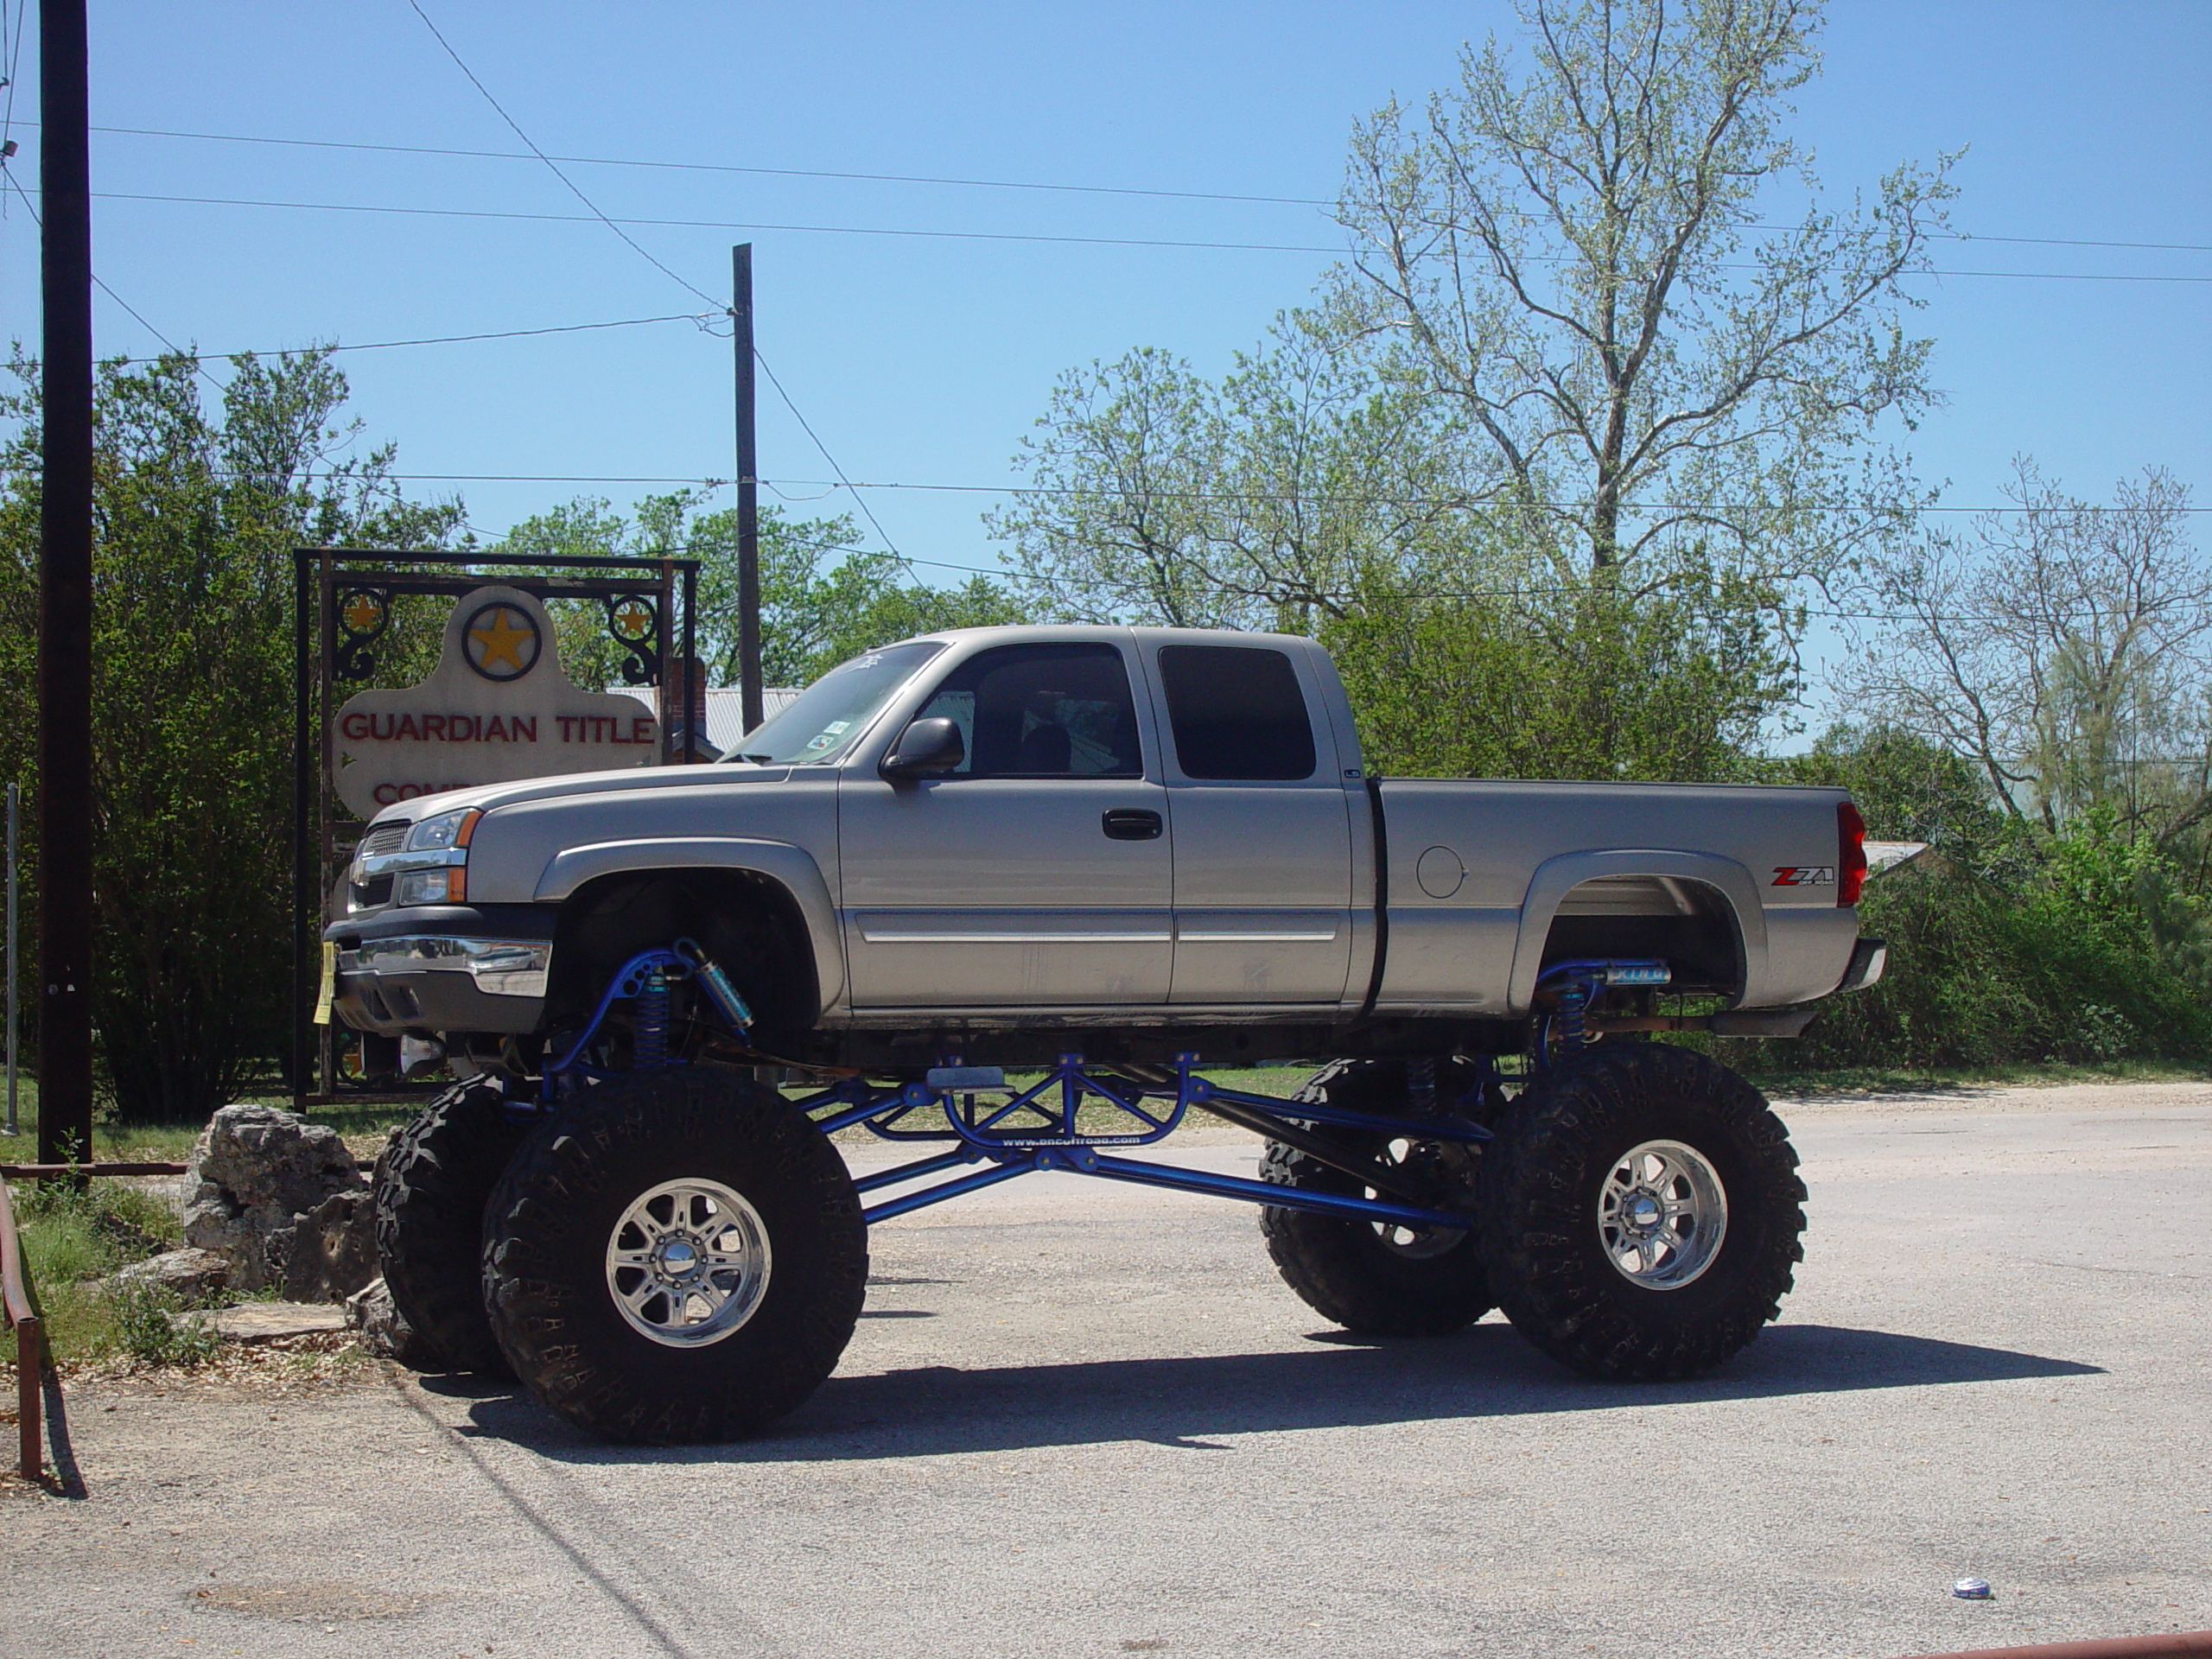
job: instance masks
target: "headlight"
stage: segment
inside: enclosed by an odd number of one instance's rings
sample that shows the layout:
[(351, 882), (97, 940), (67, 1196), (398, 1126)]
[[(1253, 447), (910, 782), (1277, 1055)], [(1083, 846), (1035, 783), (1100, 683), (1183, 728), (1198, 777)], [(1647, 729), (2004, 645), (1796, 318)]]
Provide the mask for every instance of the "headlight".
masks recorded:
[(399, 906), (466, 902), (466, 868), (461, 865), (405, 872), (395, 878), (394, 901)]
[(424, 819), (416, 823), (409, 832), (404, 845), (407, 851), (436, 850), (467, 846), (476, 819), (482, 816), (479, 810), (472, 809)]

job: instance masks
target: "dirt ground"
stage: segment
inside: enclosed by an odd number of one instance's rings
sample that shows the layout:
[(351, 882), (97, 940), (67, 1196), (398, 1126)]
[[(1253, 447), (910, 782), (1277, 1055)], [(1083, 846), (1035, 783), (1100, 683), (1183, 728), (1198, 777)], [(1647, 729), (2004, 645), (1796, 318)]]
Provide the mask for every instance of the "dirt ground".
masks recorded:
[[(1812, 1190), (1806, 1259), (1781, 1323), (1712, 1378), (1636, 1389), (1589, 1383), (1540, 1357), (1494, 1316), (1455, 1338), (1375, 1344), (1326, 1329), (1277, 1280), (1243, 1206), (1060, 1176), (1031, 1177), (877, 1229), (868, 1313), (836, 1377), (785, 1424), (744, 1445), (652, 1451), (591, 1445), (512, 1389), (311, 1353), (231, 1365), (226, 1375), (75, 1378), (65, 1423), (82, 1497), (0, 1491), (14, 1567), (0, 1595), (0, 1654), (1034, 1655), (1186, 1654), (1885, 1656), (2212, 1625), (2212, 1359), (2206, 1344), (2212, 1085), (2166, 1082), (1783, 1102)], [(1194, 1165), (1249, 1170), (1257, 1147), (1228, 1130), (1167, 1143)], [(1991, 1602), (1953, 1599), (1951, 1581), (1971, 1573), (1997, 1586)]]

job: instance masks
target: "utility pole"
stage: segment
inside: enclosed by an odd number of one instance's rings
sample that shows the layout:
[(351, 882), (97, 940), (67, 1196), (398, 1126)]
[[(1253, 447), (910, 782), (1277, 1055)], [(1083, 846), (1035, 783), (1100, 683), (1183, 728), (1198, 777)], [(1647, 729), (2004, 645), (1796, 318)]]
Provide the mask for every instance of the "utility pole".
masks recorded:
[(92, 931), (91, 702), (93, 391), (86, 0), (41, 0), (41, 143), (43, 404), (39, 664), (38, 900), (39, 1159), (48, 1164), (91, 1158), (92, 1093), (91, 990)]
[(758, 498), (755, 388), (751, 244), (733, 247), (733, 331), (735, 381), (736, 484), (738, 494), (740, 653), (742, 724), (747, 734), (759, 727), (764, 716), (760, 610)]

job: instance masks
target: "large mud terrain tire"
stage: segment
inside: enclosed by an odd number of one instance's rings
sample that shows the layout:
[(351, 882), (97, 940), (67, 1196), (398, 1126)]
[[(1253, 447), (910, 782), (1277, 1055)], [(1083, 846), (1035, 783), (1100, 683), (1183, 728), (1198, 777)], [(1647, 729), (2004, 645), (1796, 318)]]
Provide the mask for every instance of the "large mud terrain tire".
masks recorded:
[(529, 1132), (529, 1124), (510, 1121), (499, 1090), (477, 1084), (461, 1084), (442, 1094), (404, 1128), (378, 1161), (372, 1198), (376, 1238), (382, 1272), (397, 1309), (439, 1361), (454, 1370), (505, 1376), (508, 1368), (490, 1329), (482, 1301), (480, 1255), (486, 1205), (500, 1174)]
[(610, 1440), (665, 1444), (721, 1440), (748, 1435), (799, 1404), (830, 1375), (854, 1331), (864, 1296), (868, 1255), (859, 1198), (840, 1155), (808, 1119), (770, 1088), (702, 1069), (670, 1069), (598, 1085), (537, 1130), (500, 1180), (486, 1217), (482, 1262), (486, 1305), (501, 1348), (519, 1379), (541, 1402), (586, 1430)]
[[(1360, 1334), (1390, 1337), (1445, 1335), (1477, 1321), (1494, 1305), (1478, 1242), (1471, 1232), (1429, 1232), (1268, 1205), (1261, 1211), (1261, 1226), (1271, 1256), (1286, 1283), (1323, 1317)], [(1293, 1098), (1353, 1110), (1398, 1115), (1411, 1111), (1406, 1065), (1399, 1061), (1338, 1062), (1317, 1073)], [(1313, 1126), (1346, 1150), (1385, 1164), (1421, 1160), (1438, 1200), (1465, 1203), (1472, 1192), (1476, 1154), (1435, 1142), (1413, 1146), (1375, 1134)], [(1271, 1140), (1261, 1165), (1262, 1178), (1270, 1183), (1347, 1196), (1370, 1195), (1360, 1181), (1300, 1150)], [(1437, 1095), (1448, 1109), (1481, 1083), (1475, 1068), (1454, 1062), (1437, 1067)], [(1457, 1109), (1479, 1118), (1479, 1104), (1471, 1102)]]
[(1804, 1191), (1785, 1128), (1751, 1085), (1708, 1058), (1669, 1045), (1603, 1046), (1536, 1079), (1505, 1114), (1484, 1157), (1478, 1183), (1480, 1236), (1491, 1284), (1512, 1324), (1541, 1349), (1571, 1367), (1604, 1380), (1648, 1381), (1690, 1377), (1711, 1370), (1745, 1347), (1777, 1313), (1802, 1253)]

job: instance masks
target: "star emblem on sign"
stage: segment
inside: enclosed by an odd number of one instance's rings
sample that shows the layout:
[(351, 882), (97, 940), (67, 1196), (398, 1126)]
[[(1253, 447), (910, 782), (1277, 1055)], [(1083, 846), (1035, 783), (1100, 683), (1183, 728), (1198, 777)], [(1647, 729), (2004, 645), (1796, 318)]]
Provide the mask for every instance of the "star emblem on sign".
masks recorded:
[(472, 670), (494, 683), (520, 679), (534, 666), (543, 646), (537, 620), (518, 606), (504, 601), (493, 601), (472, 613), (463, 628), (463, 652)]
[(347, 598), (343, 609), (343, 620), (347, 629), (355, 635), (365, 635), (376, 631), (384, 619), (384, 607), (376, 595), (358, 590)]
[(643, 601), (632, 599), (624, 601), (616, 607), (613, 613), (614, 631), (620, 639), (631, 641), (643, 640), (652, 628), (655, 620), (653, 609)]

